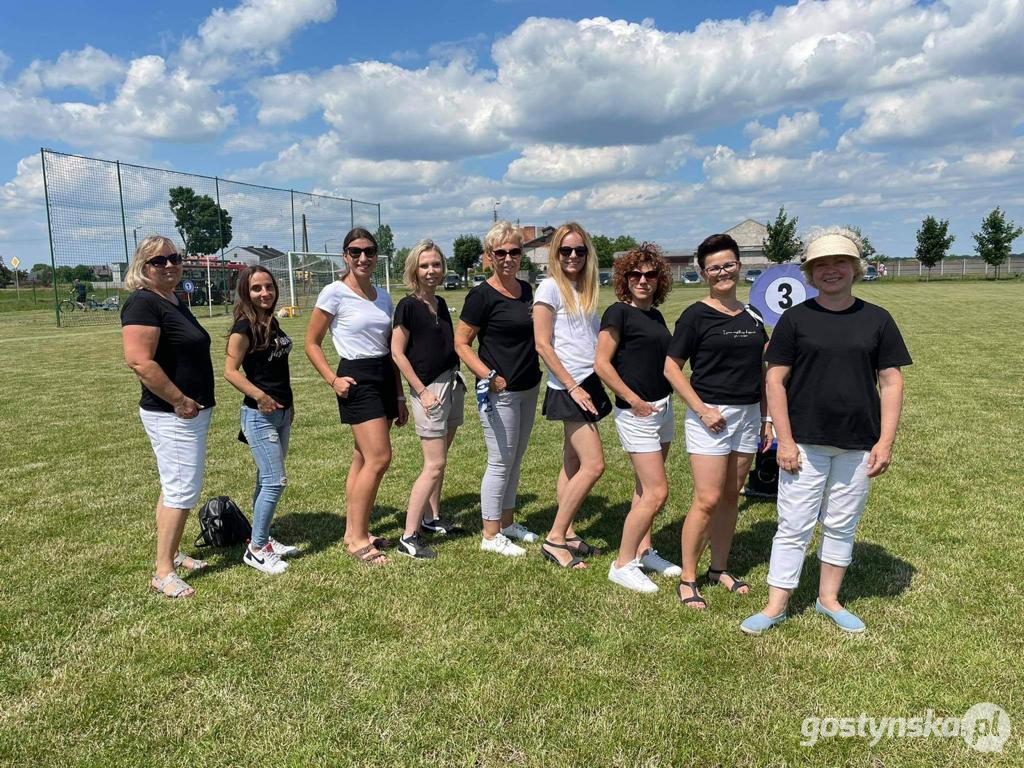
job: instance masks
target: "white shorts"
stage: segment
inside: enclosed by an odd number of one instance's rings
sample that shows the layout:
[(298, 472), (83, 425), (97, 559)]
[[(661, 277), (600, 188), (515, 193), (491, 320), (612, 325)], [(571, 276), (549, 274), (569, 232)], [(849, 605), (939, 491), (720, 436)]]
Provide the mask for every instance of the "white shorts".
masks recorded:
[(614, 408), (614, 418), (621, 445), (627, 453), (647, 453), (660, 451), (663, 444), (671, 443), (674, 438), (674, 418), (672, 394), (651, 404), (660, 410), (649, 416), (643, 417), (636, 417), (630, 409)]
[(446, 436), (448, 432), (464, 423), (464, 409), (466, 386), (456, 368), (441, 374), (427, 388), (440, 401), (440, 407), (427, 411), (422, 405), (419, 397), (410, 389), (410, 408), (417, 435), (427, 438), (437, 438)]
[(709, 407), (717, 407), (726, 421), (726, 427), (719, 433), (711, 432), (692, 409), (687, 408), (684, 424), (686, 447), (688, 454), (719, 456), (728, 455), (733, 452), (753, 454), (757, 452), (760, 433), (761, 417), (760, 404), (738, 405), (715, 405), (705, 403)]
[(199, 500), (204, 478), (206, 444), (212, 413), (210, 408), (200, 410), (195, 418), (183, 419), (172, 413), (144, 410), (140, 408), (140, 418), (151, 443), (156, 458), (165, 507), (190, 510)]

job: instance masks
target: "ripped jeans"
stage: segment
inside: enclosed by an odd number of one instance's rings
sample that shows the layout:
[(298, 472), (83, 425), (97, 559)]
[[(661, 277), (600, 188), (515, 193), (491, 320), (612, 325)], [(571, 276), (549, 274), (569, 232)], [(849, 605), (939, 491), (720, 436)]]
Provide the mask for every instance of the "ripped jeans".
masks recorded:
[(257, 472), (253, 503), (253, 513), (251, 542), (254, 549), (262, 547), (268, 543), (271, 522), (279, 500), (287, 484), (285, 464), (292, 419), (292, 408), (280, 409), (268, 415), (243, 405), (240, 414), (241, 427), (255, 460)]

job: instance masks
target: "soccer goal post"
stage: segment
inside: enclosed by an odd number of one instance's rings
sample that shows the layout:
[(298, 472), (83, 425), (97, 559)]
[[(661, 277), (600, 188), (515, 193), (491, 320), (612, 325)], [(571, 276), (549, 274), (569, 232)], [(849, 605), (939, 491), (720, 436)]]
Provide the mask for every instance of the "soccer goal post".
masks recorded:
[[(279, 287), (278, 311), (286, 310), (290, 314), (303, 314), (315, 305), (317, 296), (323, 288), (346, 273), (347, 268), (342, 254), (321, 252), (290, 251), (283, 256), (260, 262), (274, 275)], [(390, 292), (391, 276), (389, 258), (381, 255), (373, 279), (374, 285)]]

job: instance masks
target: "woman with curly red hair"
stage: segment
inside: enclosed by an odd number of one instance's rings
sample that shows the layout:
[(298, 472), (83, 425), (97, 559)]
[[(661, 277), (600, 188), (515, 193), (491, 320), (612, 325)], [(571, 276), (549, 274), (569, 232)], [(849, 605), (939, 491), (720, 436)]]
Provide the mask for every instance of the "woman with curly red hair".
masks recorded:
[(630, 510), (625, 520), (618, 559), (610, 567), (609, 580), (637, 592), (655, 592), (659, 588), (643, 571), (652, 571), (664, 576), (679, 576), (681, 569), (663, 558), (651, 547), (651, 528), (655, 516), (665, 503), (669, 491), (664, 462), (675, 433), (670, 386), (664, 375), (664, 364), (671, 336), (664, 318), (657, 308), (671, 289), (670, 271), (657, 246), (647, 243), (629, 251), (615, 263), (613, 282), (618, 301), (607, 309), (602, 318), (596, 353), (595, 369), (602, 380), (615, 394), (614, 417), (622, 448), (630, 454), (635, 474), (635, 490)]

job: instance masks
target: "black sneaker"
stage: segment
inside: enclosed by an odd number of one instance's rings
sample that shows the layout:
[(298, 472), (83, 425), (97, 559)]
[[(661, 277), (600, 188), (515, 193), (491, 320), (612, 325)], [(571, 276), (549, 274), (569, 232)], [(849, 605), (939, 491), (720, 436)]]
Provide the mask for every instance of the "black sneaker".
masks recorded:
[(424, 544), (418, 533), (407, 536), (402, 536), (399, 540), (397, 546), (397, 552), (415, 559), (432, 559), (436, 558), (436, 553)]
[(436, 535), (440, 535), (457, 536), (465, 533), (463, 528), (444, 518), (437, 518), (432, 520), (425, 519), (421, 521), (422, 528), (427, 532)]

